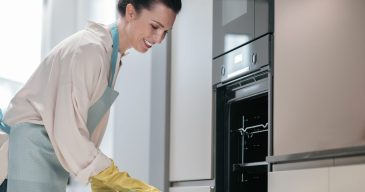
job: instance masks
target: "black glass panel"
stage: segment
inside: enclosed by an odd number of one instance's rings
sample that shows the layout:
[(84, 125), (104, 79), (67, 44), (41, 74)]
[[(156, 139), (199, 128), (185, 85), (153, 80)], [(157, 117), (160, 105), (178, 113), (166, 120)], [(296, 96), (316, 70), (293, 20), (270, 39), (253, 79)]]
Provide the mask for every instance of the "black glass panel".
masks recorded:
[(215, 57), (241, 45), (253, 39), (254, 35), (254, 10), (255, 12), (254, 4), (254, 0), (214, 0), (213, 5), (213, 57)]

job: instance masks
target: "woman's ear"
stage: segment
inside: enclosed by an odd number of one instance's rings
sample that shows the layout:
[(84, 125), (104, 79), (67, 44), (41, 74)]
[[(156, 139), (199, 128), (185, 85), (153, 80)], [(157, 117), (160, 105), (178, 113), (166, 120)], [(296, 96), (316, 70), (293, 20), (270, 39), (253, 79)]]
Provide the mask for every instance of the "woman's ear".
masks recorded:
[(125, 17), (127, 21), (130, 21), (134, 19), (136, 15), (136, 11), (134, 7), (130, 2), (129, 4), (127, 4), (126, 8)]

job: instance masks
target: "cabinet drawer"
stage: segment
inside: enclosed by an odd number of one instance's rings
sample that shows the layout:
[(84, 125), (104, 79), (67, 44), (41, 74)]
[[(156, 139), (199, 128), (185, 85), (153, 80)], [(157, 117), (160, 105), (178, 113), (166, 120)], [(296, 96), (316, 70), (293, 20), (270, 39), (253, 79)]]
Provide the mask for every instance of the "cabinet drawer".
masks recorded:
[(328, 176), (329, 172), (329, 168), (318, 168), (314, 169), (295, 170), (287, 171), (283, 171), (273, 172), (269, 173), (268, 180), (268, 192), (328, 192), (328, 186), (329, 180)]
[(212, 191), (210, 186), (197, 186), (195, 187), (172, 187), (170, 188), (170, 192), (210, 192)]
[(342, 192), (347, 191), (356, 192), (360, 192), (364, 191), (365, 166), (364, 164), (360, 165), (356, 165), (344, 166), (334, 167), (330, 168), (329, 172), (330, 184), (330, 192)]

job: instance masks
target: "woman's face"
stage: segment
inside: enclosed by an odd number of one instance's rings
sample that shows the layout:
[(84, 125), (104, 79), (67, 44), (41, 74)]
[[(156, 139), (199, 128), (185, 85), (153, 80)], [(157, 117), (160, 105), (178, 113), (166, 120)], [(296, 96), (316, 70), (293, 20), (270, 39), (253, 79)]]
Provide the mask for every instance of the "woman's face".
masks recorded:
[(172, 27), (176, 17), (176, 13), (171, 9), (167, 7), (161, 3), (155, 3), (150, 10), (142, 9), (138, 14), (131, 4), (127, 5), (125, 18), (127, 23), (126, 32), (128, 37), (129, 47), (132, 47), (138, 51), (144, 53), (155, 44), (161, 43), (164, 38), (166, 34)]

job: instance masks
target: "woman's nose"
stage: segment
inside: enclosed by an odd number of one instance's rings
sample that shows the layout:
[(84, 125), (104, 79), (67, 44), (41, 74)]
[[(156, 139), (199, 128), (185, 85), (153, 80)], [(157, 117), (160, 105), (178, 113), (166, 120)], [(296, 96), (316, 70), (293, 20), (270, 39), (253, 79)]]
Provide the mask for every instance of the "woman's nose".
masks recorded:
[(165, 36), (166, 33), (163, 31), (159, 31), (159, 32), (155, 34), (155, 42), (158, 44), (160, 44), (163, 40)]

